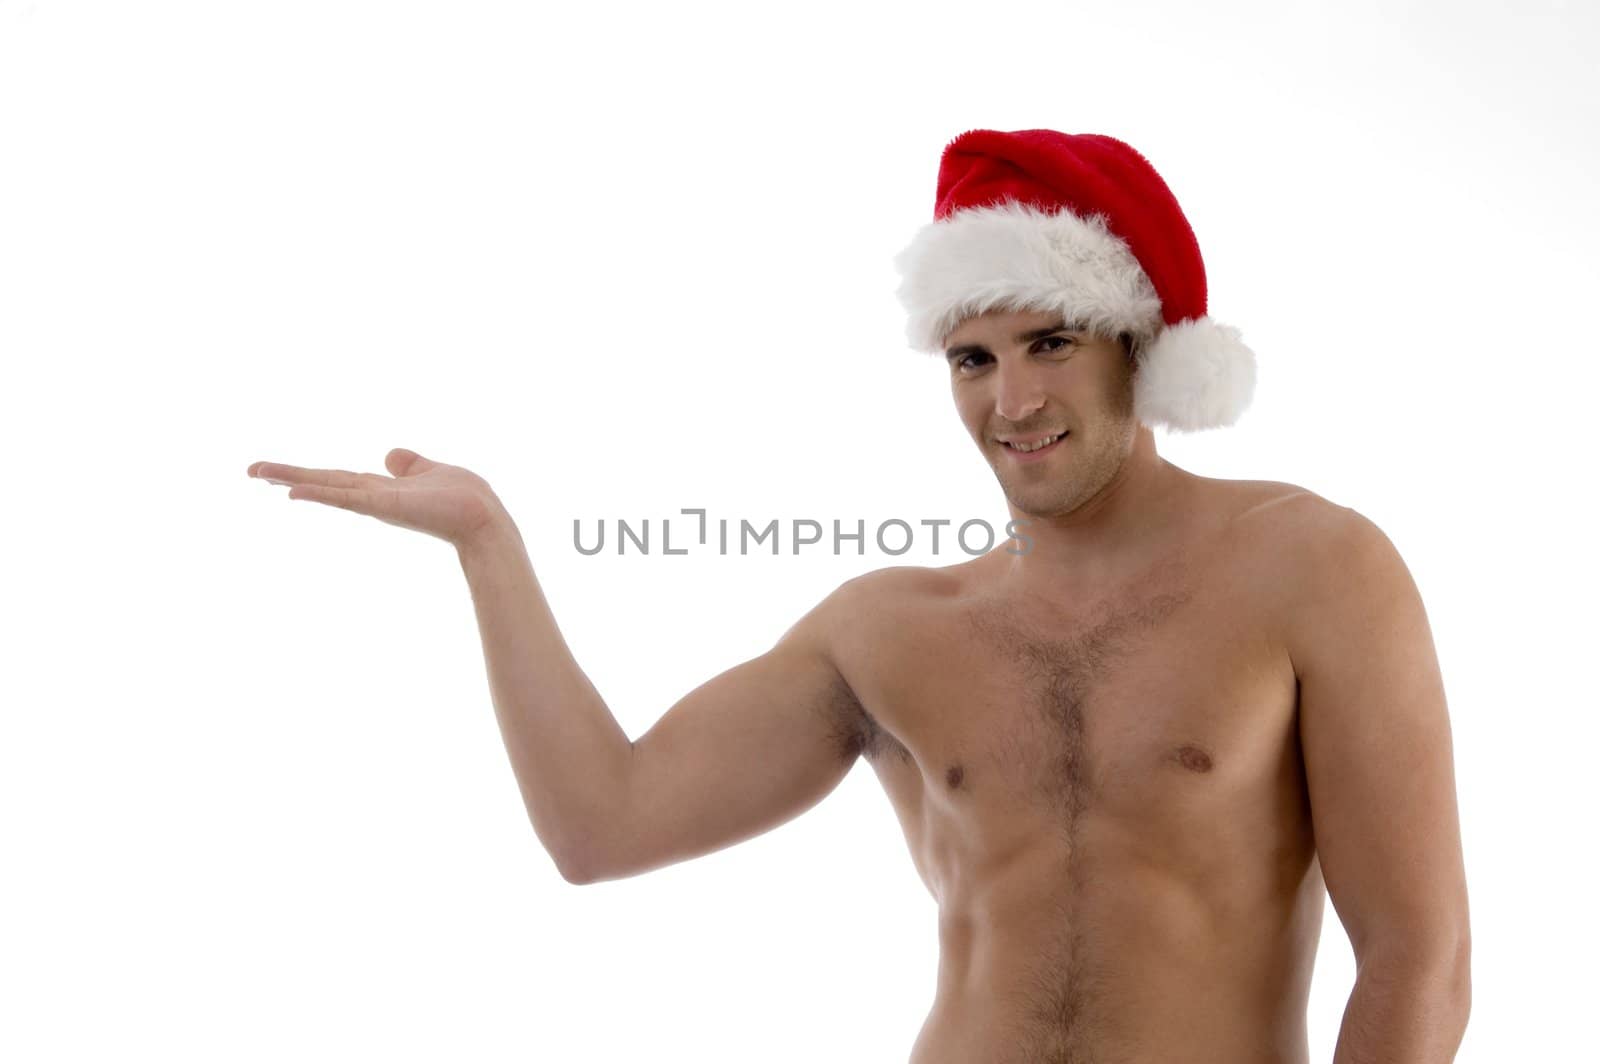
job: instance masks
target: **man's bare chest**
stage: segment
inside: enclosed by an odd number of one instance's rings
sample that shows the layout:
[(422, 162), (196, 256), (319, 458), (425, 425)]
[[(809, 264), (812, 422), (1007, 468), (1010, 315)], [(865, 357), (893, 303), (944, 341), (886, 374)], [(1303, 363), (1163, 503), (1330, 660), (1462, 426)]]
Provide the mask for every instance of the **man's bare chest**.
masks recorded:
[(979, 584), (927, 603), (874, 649), (870, 670), (853, 681), (871, 718), (865, 753), (908, 828), (966, 825), (994, 857), (1033, 846), (1042, 835), (1075, 836), (1084, 821), (1161, 861), (1193, 869), (1227, 857), (1229, 832), (1256, 832), (1248, 845), (1258, 846), (1294, 819), (1302, 791), (1295, 731), (1296, 687), (1291, 665), (1275, 639), (1273, 610), (1262, 590), (1228, 550), (1178, 556), (1127, 582), (1083, 598), (994, 594)]

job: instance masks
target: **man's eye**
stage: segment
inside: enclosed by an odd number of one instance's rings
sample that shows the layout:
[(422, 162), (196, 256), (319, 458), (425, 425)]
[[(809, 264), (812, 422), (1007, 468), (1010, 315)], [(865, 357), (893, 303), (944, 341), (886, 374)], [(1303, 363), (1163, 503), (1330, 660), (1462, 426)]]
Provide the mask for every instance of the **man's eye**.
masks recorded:
[[(1043, 349), (1049, 351), (1057, 351), (1076, 344), (1075, 338), (1057, 335), (1045, 337), (1037, 341), (1035, 345), (1055, 342), (1061, 346)], [(972, 352), (954, 360), (952, 364), (958, 370), (964, 371), (976, 367), (969, 364), (969, 360), (989, 358), (991, 356), (981, 352)]]

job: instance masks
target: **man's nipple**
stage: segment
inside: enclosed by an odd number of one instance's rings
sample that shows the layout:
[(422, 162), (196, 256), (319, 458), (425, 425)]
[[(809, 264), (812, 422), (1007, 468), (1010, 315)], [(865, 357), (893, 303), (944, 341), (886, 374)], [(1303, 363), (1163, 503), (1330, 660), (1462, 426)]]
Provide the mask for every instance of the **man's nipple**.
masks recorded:
[(1186, 744), (1176, 749), (1172, 756), (1174, 760), (1183, 767), (1192, 771), (1203, 773), (1210, 772), (1213, 767), (1213, 761), (1210, 755), (1201, 747), (1190, 744)]

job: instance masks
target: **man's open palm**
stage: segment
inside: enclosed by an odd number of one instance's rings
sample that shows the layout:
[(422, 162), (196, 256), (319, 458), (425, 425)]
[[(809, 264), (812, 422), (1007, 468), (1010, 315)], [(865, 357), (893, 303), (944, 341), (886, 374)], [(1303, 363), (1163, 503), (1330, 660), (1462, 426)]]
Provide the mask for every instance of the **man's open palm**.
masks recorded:
[(504, 512), (495, 494), (484, 479), (462, 467), (431, 461), (412, 451), (397, 447), (386, 454), (385, 463), (392, 476), (259, 462), (251, 464), (246, 474), (290, 487), (290, 499), (306, 499), (362, 513), (394, 525), (430, 534), (460, 547), (482, 533)]

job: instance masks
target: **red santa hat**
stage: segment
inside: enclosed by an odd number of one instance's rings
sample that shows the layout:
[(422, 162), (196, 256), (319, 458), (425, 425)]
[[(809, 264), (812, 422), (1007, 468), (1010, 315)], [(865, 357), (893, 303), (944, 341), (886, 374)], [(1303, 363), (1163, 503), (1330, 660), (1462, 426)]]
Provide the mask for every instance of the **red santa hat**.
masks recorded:
[(991, 310), (1060, 310), (1066, 319), (1104, 336), (1131, 333), (1140, 350), (1134, 382), (1134, 414), (1142, 424), (1185, 432), (1232, 425), (1250, 404), (1255, 384), (1255, 358), (1236, 328), (1209, 319), (1204, 266), (1196, 238), (1175, 197), (1150, 163), (1129, 145), (1108, 136), (1036, 129), (1007, 132), (980, 129), (963, 133), (947, 144), (940, 160), (934, 217), (893, 260), (903, 279), (896, 293), (908, 313), (907, 336), (913, 348), (936, 354), (962, 319)]

